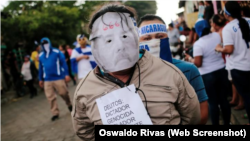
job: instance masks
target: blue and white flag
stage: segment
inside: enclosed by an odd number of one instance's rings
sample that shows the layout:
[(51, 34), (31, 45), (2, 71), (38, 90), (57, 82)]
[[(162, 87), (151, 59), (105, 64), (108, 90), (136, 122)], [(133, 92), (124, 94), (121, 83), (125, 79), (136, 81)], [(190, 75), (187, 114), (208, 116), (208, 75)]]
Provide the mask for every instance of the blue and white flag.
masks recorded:
[[(92, 67), (93, 70), (96, 66), (97, 65), (95, 61), (91, 51), (87, 52), (82, 52), (81, 47), (76, 48), (75, 49), (79, 54), (88, 55), (89, 56), (89, 60)], [(76, 59), (76, 58), (72, 59), (71, 60), (71, 66), (72, 70), (74, 73), (78, 73), (78, 65)], [(90, 46), (89, 45), (85, 46), (90, 48)]]

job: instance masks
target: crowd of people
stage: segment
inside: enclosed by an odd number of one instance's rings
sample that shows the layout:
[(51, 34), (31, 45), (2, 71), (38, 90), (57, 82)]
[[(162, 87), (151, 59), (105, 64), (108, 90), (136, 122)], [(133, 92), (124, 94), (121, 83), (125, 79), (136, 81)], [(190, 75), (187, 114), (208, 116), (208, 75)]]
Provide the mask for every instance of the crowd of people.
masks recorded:
[[(94, 139), (94, 125), (106, 123), (101, 107), (94, 100), (101, 98), (130, 85), (135, 85), (135, 93), (138, 92), (145, 106), (147, 115), (145, 117), (149, 116), (153, 124), (199, 124), (203, 125), (207, 123), (209, 114), (213, 125), (219, 125), (220, 113), (222, 113), (224, 125), (231, 125), (231, 110), (230, 105), (236, 104), (240, 98), (235, 98), (237, 93), (242, 96), (243, 101), (239, 101), (238, 106), (234, 109), (246, 109), (246, 113), (243, 117), (249, 119), (249, 93), (250, 75), (249, 24), (249, 18), (246, 18), (244, 13), (238, 3), (230, 1), (226, 3), (223, 13), (216, 15), (208, 13), (211, 5), (206, 2), (205, 14), (197, 20), (193, 30), (197, 36), (195, 40), (193, 38), (193, 48), (192, 55), (185, 54), (185, 62), (172, 57), (170, 46), (181, 41), (179, 39), (180, 32), (170, 23), (168, 32), (165, 22), (160, 17), (153, 15), (146, 15), (141, 18), (138, 24), (134, 21), (135, 15), (134, 10), (128, 7), (113, 5), (104, 6), (102, 9), (95, 13), (90, 22), (91, 37), (90, 37), (92, 52), (96, 59), (98, 65), (79, 85), (75, 92), (74, 105), (75, 109), (72, 113), (74, 127), (78, 136), (83, 139)], [(116, 23), (115, 25), (123, 25), (123, 27), (116, 26), (114, 30), (112, 26), (105, 28), (106, 23)], [(232, 100), (229, 104), (228, 98), (231, 94), (233, 96)], [(138, 40), (134, 40), (138, 28)], [(131, 20), (131, 23), (122, 21), (123, 19)], [(139, 44), (139, 54), (134, 54), (138, 49)], [(166, 99), (162, 94), (167, 94)], [(117, 24), (117, 20), (122, 22)], [(133, 26), (137, 26), (134, 31)], [(182, 107), (185, 102), (185, 108)]]
[[(59, 45), (58, 49), (53, 47), (50, 40), (46, 37), (41, 39), (40, 45), (42, 48), (42, 53), (41, 51), (38, 58), (39, 62), (39, 86), (44, 89), (45, 94), (50, 104), (51, 113), (53, 115), (51, 119), (53, 121), (59, 118), (59, 109), (57, 105), (56, 98), (56, 94), (59, 94), (63, 99), (68, 107), (69, 111), (72, 112), (72, 104), (69, 95), (68, 87), (67, 83), (72, 80), (74, 85), (87, 75), (89, 71), (90, 71), (96, 66), (95, 62), (92, 58), (91, 49), (87, 42), (87, 38), (83, 35), (77, 36), (77, 40), (79, 44), (76, 48), (72, 50), (68, 45)], [(78, 75), (78, 79), (74, 76)]]
[(27, 92), (25, 90), (25, 86), (29, 89), (30, 97), (31, 99), (38, 95), (38, 89), (36, 84), (38, 84), (44, 92), (50, 104), (52, 115), (53, 115), (51, 119), (53, 121), (59, 118), (59, 110), (57, 106), (56, 99), (56, 94), (60, 95), (66, 103), (70, 111), (72, 111), (72, 106), (68, 91), (68, 86), (67, 82), (72, 80), (74, 85), (87, 75), (96, 65), (92, 55), (90, 45), (87, 44), (87, 38), (83, 35), (77, 35), (76, 39), (78, 43), (73, 50), (69, 45), (61, 45), (57, 48), (53, 47), (49, 39), (47, 38), (43, 38), (40, 43), (36, 43), (34, 49), (30, 55), (25, 55), (23, 59), (24, 60), (19, 70), (17, 58), (13, 51), (7, 51), (4, 58), (3, 63), (4, 70), (10, 75), (14, 84), (14, 88), (16, 91), (16, 98), (24, 96)]
[[(212, 15), (211, 19), (199, 19), (195, 25), (195, 31), (199, 37), (193, 44), (193, 55), (186, 54), (185, 60), (194, 63), (198, 67), (203, 79), (209, 99), (209, 107), (211, 111), (212, 124), (219, 124), (219, 114), (221, 110), (225, 124), (230, 122), (230, 112), (231, 114), (230, 106), (236, 106), (234, 110), (246, 110), (246, 114), (242, 115), (242, 117), (248, 119), (250, 123), (249, 112), (249, 98), (250, 91), (249, 87), (250, 81), (250, 63), (249, 65), (250, 56), (249, 43), (250, 39), (249, 30), (250, 20), (249, 9), (245, 8), (241, 8), (238, 2), (231, 2), (226, 2), (224, 10), (218, 14)], [(228, 101), (228, 96), (232, 96), (232, 101)]]
[[(183, 60), (178, 59), (173, 55), (171, 47), (180, 43), (180, 35), (184, 34), (181, 28), (172, 24), (166, 24), (158, 15), (146, 14), (136, 23), (136, 10), (130, 7), (116, 4), (108, 4), (95, 12), (89, 23), (90, 35), (89, 40), (92, 44), (87, 44), (87, 39), (85, 35), (81, 34), (77, 36), (78, 47), (72, 49), (66, 45), (61, 45), (57, 48), (53, 48), (49, 38), (42, 38), (40, 42), (30, 56), (26, 55), (21, 70), (21, 75), (30, 90), (31, 98), (37, 95), (37, 91), (33, 84), (38, 78), (40, 88), (44, 88), (44, 92), (49, 102), (53, 121), (59, 118), (59, 109), (56, 102), (56, 93), (62, 97), (72, 115), (73, 127), (77, 135), (84, 140), (93, 140), (95, 125), (107, 123), (106, 119), (107, 115), (103, 110), (110, 111), (100, 106), (105, 98), (110, 96), (109, 102), (131, 100), (135, 102), (127, 108), (138, 107), (131, 112), (134, 116), (132, 121), (126, 116), (115, 113), (115, 117), (108, 119), (114, 123), (135, 122), (139, 116), (135, 113), (142, 113), (142, 116), (150, 120), (143, 120), (139, 123), (161, 125), (205, 125), (210, 117), (213, 125), (219, 125), (219, 117), (222, 112), (224, 125), (230, 125), (231, 110), (230, 105), (236, 105), (235, 110), (246, 109), (246, 114), (242, 116), (248, 119), (250, 124), (250, 51), (249, 47), (250, 39), (250, 24), (249, 11), (242, 10), (237, 2), (229, 1), (225, 5), (222, 13), (214, 15), (210, 13), (211, 3), (205, 2), (206, 6), (204, 16), (199, 17), (194, 27), (190, 32), (189, 37), (192, 47), (192, 53), (186, 53)], [(74, 97), (71, 103), (67, 84), (71, 79), (74, 85), (78, 85), (75, 90)], [(140, 99), (132, 99), (130, 95), (123, 97), (121, 92), (126, 90), (133, 94), (138, 94)], [(18, 68), (12, 63), (13, 73)], [(112, 110), (114, 104), (105, 106)], [(232, 96), (232, 100), (228, 102), (228, 96)], [(141, 102), (145, 107), (138, 106)], [(116, 96), (111, 96), (114, 92)], [(17, 78), (21, 77), (15, 74)]]

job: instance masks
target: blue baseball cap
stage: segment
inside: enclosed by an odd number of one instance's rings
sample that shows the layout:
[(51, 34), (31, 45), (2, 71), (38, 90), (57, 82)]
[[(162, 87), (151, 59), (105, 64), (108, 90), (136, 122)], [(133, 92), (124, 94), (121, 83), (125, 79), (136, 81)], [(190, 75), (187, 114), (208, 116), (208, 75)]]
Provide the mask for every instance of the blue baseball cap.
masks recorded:
[(198, 19), (196, 23), (195, 24), (195, 30), (199, 37), (201, 37), (202, 33), (202, 32), (205, 28), (209, 28), (209, 25), (207, 21), (203, 19)]

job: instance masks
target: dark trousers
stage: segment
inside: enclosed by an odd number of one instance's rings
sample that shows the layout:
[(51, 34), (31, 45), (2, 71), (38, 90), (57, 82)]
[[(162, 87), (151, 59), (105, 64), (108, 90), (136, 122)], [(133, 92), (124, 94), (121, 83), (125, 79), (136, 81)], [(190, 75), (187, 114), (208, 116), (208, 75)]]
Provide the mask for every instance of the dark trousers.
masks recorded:
[(248, 116), (249, 124), (250, 122), (250, 71), (242, 71), (234, 69), (232, 70), (231, 71), (232, 79), (235, 86), (238, 92), (242, 97), (244, 101), (245, 108)]
[(13, 77), (13, 81), (15, 88), (16, 93), (16, 97), (20, 97), (24, 95), (25, 93), (25, 91), (23, 83), (23, 79), (21, 78), (19, 73), (11, 73), (12, 77)]
[(26, 81), (26, 85), (29, 89), (30, 93), (30, 96), (33, 97), (35, 95), (37, 95), (37, 89), (34, 87), (33, 83), (33, 79), (30, 79), (32, 80)]
[(74, 84), (75, 85), (76, 85), (76, 81), (71, 69), (71, 65), (70, 64), (66, 64), (68, 65), (68, 69), (69, 75), (71, 78)]
[(209, 99), (208, 100), (209, 105), (209, 109), (211, 120), (213, 125), (219, 125), (219, 120), (220, 110), (221, 108), (222, 116), (224, 121), (224, 125), (228, 125), (230, 124), (231, 110), (227, 97), (228, 93), (230, 93), (232, 89), (232, 86), (231, 86), (227, 76), (228, 76), (228, 72), (223, 68), (216, 71), (212, 72), (208, 74), (202, 75), (202, 76), (207, 94)]

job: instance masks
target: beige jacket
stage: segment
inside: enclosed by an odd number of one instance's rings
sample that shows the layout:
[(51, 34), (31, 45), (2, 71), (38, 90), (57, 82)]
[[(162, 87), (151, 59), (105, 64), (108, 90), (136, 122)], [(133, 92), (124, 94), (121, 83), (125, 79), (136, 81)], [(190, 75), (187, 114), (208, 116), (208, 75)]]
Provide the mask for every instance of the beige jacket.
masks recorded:
[[(148, 110), (152, 123), (156, 125), (176, 125), (180, 124), (185, 125), (191, 125), (198, 124), (200, 120), (200, 108), (198, 99), (196, 94), (194, 90), (180, 70), (173, 65), (169, 63), (158, 58), (154, 57), (146, 51), (143, 57), (137, 62), (140, 67), (141, 80), (140, 81), (140, 88), (144, 93), (146, 97)], [(80, 82), (75, 92), (73, 102), (73, 108), (72, 115), (73, 125), (76, 133), (81, 139), (86, 140), (94, 140), (95, 135), (93, 130), (95, 130), (94, 125), (102, 125), (102, 123), (98, 108), (95, 100), (100, 97), (111, 92), (120, 88), (119, 86), (97, 74), (100, 73), (98, 68), (96, 68), (88, 74), (85, 79)], [(139, 80), (139, 70), (137, 65), (132, 78), (130, 84), (134, 84), (138, 88)], [(139, 90), (138, 92), (145, 106), (144, 96)]]

